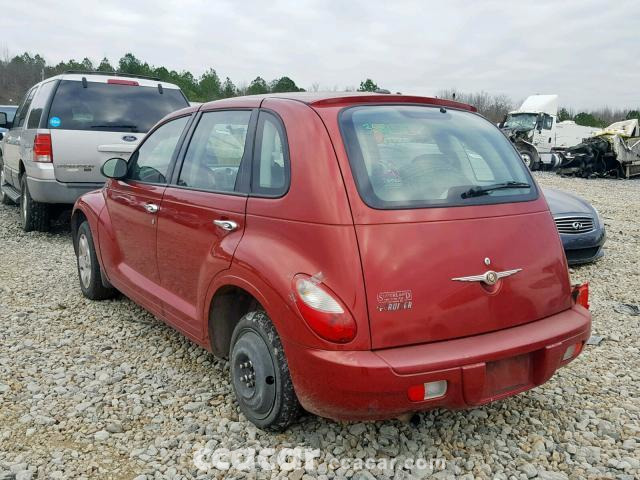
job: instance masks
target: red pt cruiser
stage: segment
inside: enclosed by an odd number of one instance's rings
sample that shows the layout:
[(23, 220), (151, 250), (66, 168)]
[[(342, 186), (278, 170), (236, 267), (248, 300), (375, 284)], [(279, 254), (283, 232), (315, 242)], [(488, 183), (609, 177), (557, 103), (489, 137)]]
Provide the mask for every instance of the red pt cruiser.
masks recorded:
[(587, 286), (571, 287), (562, 245), (544, 197), (508, 139), (469, 105), (432, 98), (371, 94), (285, 94), (224, 99), (172, 113), (154, 127), (128, 161), (110, 158), (101, 170), (108, 179), (103, 189), (83, 195), (75, 205), (72, 224), (81, 289), (89, 299), (105, 299), (120, 291), (201, 346), (230, 360), (231, 383), (245, 417), (263, 429), (281, 430), (294, 421), (300, 408), (334, 419), (378, 419), (437, 407), (460, 408), (481, 405), (540, 385), (579, 354), (590, 333)]

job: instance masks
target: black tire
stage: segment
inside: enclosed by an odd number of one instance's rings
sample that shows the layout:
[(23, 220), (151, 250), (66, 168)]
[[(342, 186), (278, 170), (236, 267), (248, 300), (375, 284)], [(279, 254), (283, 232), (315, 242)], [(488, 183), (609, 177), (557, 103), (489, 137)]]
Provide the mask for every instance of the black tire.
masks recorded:
[(50, 221), (49, 214), (49, 206), (33, 200), (28, 188), (26, 173), (20, 178), (21, 189), (20, 210), (23, 230), (26, 232), (34, 231), (45, 232), (49, 230)]
[(245, 314), (235, 327), (231, 340), (230, 367), (231, 380), (237, 401), (243, 414), (254, 424), (261, 429), (274, 432), (283, 431), (297, 419), (300, 411), (300, 405), (296, 396), (281, 342), (276, 330), (266, 313), (258, 310)]
[(527, 149), (524, 149), (519, 151), (523, 161), (528, 168), (532, 171), (537, 171), (540, 167), (540, 162), (538, 154)]
[(90, 228), (88, 223), (85, 219), (79, 227), (74, 241), (77, 261), (78, 276), (81, 289), (84, 296), (92, 300), (102, 300), (112, 298), (118, 293), (114, 288), (108, 288), (103, 285), (100, 267), (96, 253)]
[(15, 203), (4, 193), (3, 192), (1, 186), (5, 183), (4, 178), (4, 167), (1, 155), (0, 158), (0, 203), (4, 205), (12, 205)]

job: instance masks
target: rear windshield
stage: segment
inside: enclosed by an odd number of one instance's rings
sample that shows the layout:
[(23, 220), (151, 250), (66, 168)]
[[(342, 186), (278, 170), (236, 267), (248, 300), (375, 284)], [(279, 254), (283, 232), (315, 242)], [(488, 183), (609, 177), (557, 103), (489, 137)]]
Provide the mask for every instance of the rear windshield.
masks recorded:
[(437, 107), (397, 105), (350, 107), (340, 113), (340, 126), (352, 169), (360, 195), (367, 205), (380, 209), (395, 209), (443, 206), (458, 206), (531, 200), (537, 198), (537, 190), (526, 167), (506, 137), (493, 125), (478, 115), (468, 112)]
[(93, 82), (87, 82), (87, 87), (83, 88), (83, 83), (79, 81), (63, 80), (59, 85), (54, 97), (47, 122), (47, 128), (70, 130), (120, 131), (145, 133), (164, 116), (174, 111), (189, 106), (180, 90), (164, 88), (162, 93), (155, 87), (134, 86)]

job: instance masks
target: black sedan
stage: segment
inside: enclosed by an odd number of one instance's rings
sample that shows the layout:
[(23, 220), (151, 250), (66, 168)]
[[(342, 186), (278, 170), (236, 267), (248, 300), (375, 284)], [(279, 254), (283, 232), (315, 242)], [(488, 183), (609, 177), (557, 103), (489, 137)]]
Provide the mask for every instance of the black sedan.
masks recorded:
[(569, 265), (578, 265), (595, 261), (604, 255), (603, 248), (606, 239), (606, 235), (604, 223), (597, 210), (585, 200), (573, 194), (554, 189), (545, 188), (544, 193), (560, 235)]

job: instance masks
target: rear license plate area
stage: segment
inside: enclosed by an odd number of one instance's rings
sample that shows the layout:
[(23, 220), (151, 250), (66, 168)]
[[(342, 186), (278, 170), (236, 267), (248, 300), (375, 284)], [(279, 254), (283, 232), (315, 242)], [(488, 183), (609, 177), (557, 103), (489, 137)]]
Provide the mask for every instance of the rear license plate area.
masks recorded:
[(506, 394), (524, 389), (532, 384), (532, 363), (530, 354), (525, 354), (496, 361), (486, 363), (485, 378), (483, 398), (487, 398), (501, 396)]

